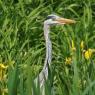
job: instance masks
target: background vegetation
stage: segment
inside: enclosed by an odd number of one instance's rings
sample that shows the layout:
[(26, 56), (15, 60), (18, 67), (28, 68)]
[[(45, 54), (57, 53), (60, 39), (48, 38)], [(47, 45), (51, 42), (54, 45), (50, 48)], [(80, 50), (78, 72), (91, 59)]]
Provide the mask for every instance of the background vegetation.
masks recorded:
[(50, 74), (49, 78), (46, 83), (46, 95), (53, 95), (51, 92), (51, 88), (53, 87), (55, 91), (55, 95), (95, 95), (95, 53), (94, 55), (95, 49), (95, 14), (95, 0), (0, 0), (0, 95), (31, 95), (32, 93), (31, 89), (34, 88), (35, 90), (36, 95), (40, 95), (39, 90), (39, 88), (35, 89), (34, 84), (33, 86), (32, 80), (38, 75), (42, 68), (44, 63), (45, 55), (45, 42), (43, 32), (43, 23), (47, 15), (54, 13), (66, 18), (71, 18), (77, 21), (77, 23), (73, 25), (57, 26), (50, 27), (52, 32), (50, 34), (53, 46), (52, 59), (52, 64), (50, 68)]

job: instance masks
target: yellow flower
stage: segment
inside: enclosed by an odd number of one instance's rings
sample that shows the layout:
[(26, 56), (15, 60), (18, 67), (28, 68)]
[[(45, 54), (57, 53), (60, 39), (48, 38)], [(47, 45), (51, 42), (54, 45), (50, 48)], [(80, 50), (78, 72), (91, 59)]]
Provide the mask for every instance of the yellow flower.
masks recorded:
[(84, 47), (84, 41), (81, 41), (80, 46), (80, 47), (83, 51)]
[(66, 57), (65, 62), (65, 64), (71, 64), (72, 60), (71, 57)]
[(89, 49), (85, 51), (84, 55), (85, 59), (89, 60), (91, 57), (93, 53), (94, 51), (95, 53), (95, 50), (93, 49)]
[(6, 66), (2, 63), (0, 63), (0, 80), (3, 80), (5, 73), (6, 70), (8, 66)]
[(72, 51), (76, 51), (76, 48), (74, 44), (74, 41), (72, 39), (71, 45)]
[(5, 64), (0, 63), (0, 69), (6, 69), (8, 66), (3, 65)]

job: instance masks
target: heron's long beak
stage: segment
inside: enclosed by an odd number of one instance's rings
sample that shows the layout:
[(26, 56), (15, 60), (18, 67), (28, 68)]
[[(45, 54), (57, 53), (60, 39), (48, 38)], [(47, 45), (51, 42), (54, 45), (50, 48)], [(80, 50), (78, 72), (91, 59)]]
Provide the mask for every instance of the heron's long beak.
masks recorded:
[(55, 20), (57, 21), (61, 24), (72, 24), (77, 22), (74, 20), (63, 18), (59, 18)]

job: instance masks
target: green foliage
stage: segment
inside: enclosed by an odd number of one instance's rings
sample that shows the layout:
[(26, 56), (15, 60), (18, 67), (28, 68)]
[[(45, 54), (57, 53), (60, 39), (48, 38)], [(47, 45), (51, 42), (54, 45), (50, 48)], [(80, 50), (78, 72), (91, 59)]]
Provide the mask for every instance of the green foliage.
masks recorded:
[[(0, 66), (0, 95), (32, 95), (32, 88), (34, 91), (35, 95), (41, 95), (40, 86), (39, 88), (39, 83), (38, 81), (37, 88), (34, 84), (33, 81), (42, 69), (44, 64), (45, 56), (45, 43), (43, 29), (43, 23), (47, 15), (52, 14), (50, 13), (55, 13), (63, 17), (73, 19), (77, 21), (77, 23), (73, 25), (55, 26), (51, 27), (51, 31), (50, 35), (52, 42), (53, 49), (52, 56), (52, 64), (50, 68), (49, 74), (49, 78), (46, 81), (45, 87), (44, 87), (46, 95), (95, 95), (95, 53), (92, 54), (91, 57), (85, 52), (89, 49), (93, 49), (94, 52), (95, 50), (95, 43), (94, 45), (95, 37), (95, 0), (40, 0), (0, 0), (0, 64), (3, 64), (8, 66), (7, 70), (3, 70)], [(68, 59), (69, 56), (71, 59), (71, 61), (68, 65), (66, 62), (66, 58)], [(83, 42), (84, 40), (84, 46), (83, 51), (80, 46), (82, 40)], [(74, 43), (75, 50), (72, 50), (72, 40)], [(89, 59), (86, 59), (85, 55), (89, 57)], [(52, 88), (54, 91), (54, 93), (52, 93)]]

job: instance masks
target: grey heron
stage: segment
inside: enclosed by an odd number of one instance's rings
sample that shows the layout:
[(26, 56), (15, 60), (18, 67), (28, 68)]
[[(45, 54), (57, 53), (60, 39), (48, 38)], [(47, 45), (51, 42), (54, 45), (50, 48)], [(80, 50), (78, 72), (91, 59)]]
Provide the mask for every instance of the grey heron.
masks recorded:
[(49, 14), (44, 22), (44, 29), (43, 27), (44, 31), (44, 36), (46, 44), (45, 43), (46, 49), (46, 56), (43, 68), (41, 72), (39, 74), (34, 81), (37, 83), (37, 79), (38, 80), (40, 84), (40, 88), (42, 92), (42, 95), (45, 95), (44, 88), (45, 80), (49, 79), (48, 78), (48, 66), (52, 65), (51, 64), (52, 56), (52, 44), (49, 36), (50, 30), (50, 26), (53, 25), (61, 25), (75, 23), (75, 20), (68, 19), (57, 16), (58, 15), (51, 14), (50, 16)]

